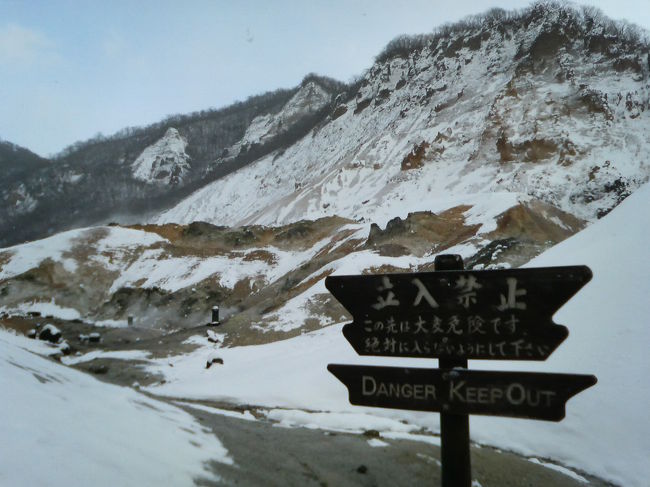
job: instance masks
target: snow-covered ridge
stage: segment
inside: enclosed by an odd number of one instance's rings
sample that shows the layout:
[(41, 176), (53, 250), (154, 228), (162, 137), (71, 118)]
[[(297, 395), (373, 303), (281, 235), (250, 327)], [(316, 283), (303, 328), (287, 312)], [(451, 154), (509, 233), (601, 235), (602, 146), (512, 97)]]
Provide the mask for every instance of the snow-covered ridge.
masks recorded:
[(91, 243), (93, 250), (93, 254), (90, 260), (105, 264), (107, 269), (113, 269), (118, 261), (124, 259), (130, 250), (143, 247), (145, 248), (166, 241), (158, 235), (142, 231), (117, 227), (96, 227), (67, 231), (42, 240), (19, 245), (0, 250), (3, 260), (0, 264), (0, 281), (10, 279), (38, 267), (45, 261), (50, 261), (58, 263), (68, 272), (72, 273), (76, 272), (80, 265), (87, 265), (85, 261), (78, 259), (74, 252), (76, 246), (83, 247)]
[[(0, 314), (25, 316), (31, 313), (71, 320), (80, 319), (112, 325), (125, 322), (128, 313), (135, 314), (137, 325), (155, 328), (163, 323), (192, 326), (205, 320), (211, 306), (208, 296), (220, 295), (220, 304), (237, 303), (243, 299), (252, 298), (272, 284), (281, 288), (286, 277), (321, 253), (321, 258), (351, 240), (362, 240), (368, 233), (367, 225), (346, 225), (342, 219), (321, 225), (332, 230), (331, 235), (314, 224), (303, 225), (292, 235), (292, 228), (268, 229), (263, 227), (241, 230), (211, 228), (198, 235), (193, 230), (171, 226), (150, 228), (146, 230), (130, 229), (113, 226), (73, 230), (38, 241), (0, 250)], [(197, 306), (179, 310), (185, 297)], [(233, 242), (249, 238), (249, 243), (232, 249)], [(274, 299), (282, 299), (277, 292)]]
[(187, 142), (175, 128), (169, 128), (162, 138), (145, 149), (131, 165), (134, 178), (151, 184), (155, 183), (178, 184), (182, 179), (186, 172), (190, 170), (190, 157), (185, 151), (187, 146)]
[[(477, 193), (510, 192), (536, 197), (580, 218), (592, 221), (609, 211), (650, 177), (650, 151), (647, 134), (650, 123), (650, 92), (647, 85), (648, 69), (645, 52), (614, 38), (604, 37), (605, 48), (589, 47), (600, 39), (592, 32), (572, 38), (560, 12), (552, 11), (548, 19), (536, 19), (529, 25), (478, 26), (450, 34), (414, 52), (375, 63), (363, 80), (356, 99), (338, 106), (329, 121), (286, 150), (265, 157), (201, 189), (155, 219), (158, 223), (200, 220), (223, 225), (252, 224), (279, 224), (331, 215), (378, 221), (378, 212), (400, 217), (411, 211), (433, 209), (440, 197), (468, 198)], [(538, 47), (553, 38), (548, 52)], [(245, 198), (233, 189), (247, 187)]]
[(232, 229), (197, 223), (187, 226), (172, 225), (139, 227), (135, 229), (100, 227), (67, 232), (44, 240), (0, 250), (0, 313), (23, 316), (36, 312), (66, 319), (81, 319), (96, 323), (124, 326), (128, 315), (136, 316), (136, 325), (154, 328), (195, 326), (205, 320), (217, 295), (220, 305), (247, 312), (246, 325), (262, 336), (271, 332), (295, 334), (304, 329), (315, 329), (332, 323), (340, 317), (340, 311), (324, 288), (323, 277), (344, 269), (350, 274), (389, 269), (396, 271), (431, 270), (436, 253), (444, 251), (461, 254), (470, 267), (494, 268), (520, 265), (546, 248), (579, 230), (584, 223), (524, 195), (487, 193), (464, 198), (439, 199), (433, 212), (418, 212), (403, 219), (391, 219), (385, 230), (373, 225), (335, 218), (301, 222), (281, 227), (254, 226)]
[(261, 144), (278, 135), (289, 128), (301, 118), (317, 112), (329, 103), (332, 95), (325, 90), (317, 83), (312, 80), (302, 85), (298, 91), (284, 106), (277, 114), (267, 114), (259, 116), (252, 120), (241, 141), (237, 144), (237, 148), (249, 146), (253, 144)]

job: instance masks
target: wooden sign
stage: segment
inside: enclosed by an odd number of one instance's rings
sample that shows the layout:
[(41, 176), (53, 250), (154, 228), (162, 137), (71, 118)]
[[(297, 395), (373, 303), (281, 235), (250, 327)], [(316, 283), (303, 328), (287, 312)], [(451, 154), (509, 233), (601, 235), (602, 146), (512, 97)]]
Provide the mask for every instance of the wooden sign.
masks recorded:
[(596, 383), (596, 377), (592, 375), (516, 372), (481, 371), (462, 369), (445, 370), (441, 369), (409, 368), (330, 364), (327, 369), (348, 387), (350, 403), (354, 405), (460, 414), (473, 414), (512, 417), (554, 421), (561, 421), (565, 415), (565, 404), (571, 397)]
[(420, 273), (348, 276), (331, 276), (326, 279), (326, 287), (353, 316), (353, 322), (343, 327), (343, 334), (358, 354), (397, 357), (450, 358), (502, 360), (545, 360), (569, 334), (566, 327), (553, 323), (552, 315), (591, 279), (592, 273), (587, 266), (557, 267), (480, 271), (451, 271)]
[(350, 403), (354, 405), (440, 412), (441, 461), (442, 467), (441, 483), (443, 487), (470, 487), (469, 414), (476, 414), (558, 421), (564, 418), (567, 399), (598, 382), (592, 375), (467, 370), (467, 359), (520, 360), (545, 360), (568, 335), (568, 329), (551, 321), (553, 314), (592, 278), (592, 273), (587, 266), (554, 267), (485, 271), (464, 271), (461, 256), (448, 254), (435, 257), (436, 272), (422, 273), (349, 276), (331, 276), (326, 279), (326, 287), (353, 316), (354, 322), (343, 327), (344, 336), (360, 355), (438, 358), (440, 369), (385, 367), (330, 364), (327, 369), (347, 386)]

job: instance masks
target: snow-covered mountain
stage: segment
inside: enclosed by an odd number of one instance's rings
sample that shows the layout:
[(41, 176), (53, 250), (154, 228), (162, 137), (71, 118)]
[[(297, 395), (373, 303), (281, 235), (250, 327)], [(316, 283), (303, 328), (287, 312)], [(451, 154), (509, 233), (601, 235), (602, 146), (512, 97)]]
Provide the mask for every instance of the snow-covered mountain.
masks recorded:
[[(486, 268), (518, 266), (583, 228), (581, 221), (545, 203), (508, 194), (482, 194), (458, 204), (453, 198), (440, 205), (451, 209), (439, 213), (419, 212), (391, 220), (383, 230), (377, 225), (333, 217), (275, 227), (251, 226), (240, 228), (216, 227), (206, 223), (151, 225), (124, 228), (117, 226), (84, 228), (61, 233), (49, 238), (0, 250), (0, 312), (13, 315), (33, 312), (68, 319), (80, 319), (92, 323), (115, 322), (125, 324), (128, 316), (133, 316), (135, 325), (158, 330), (168, 330), (195, 326), (209, 320), (211, 306), (219, 305), (230, 311), (225, 318), (247, 321), (258, 340), (269, 341), (268, 331), (287, 336), (335, 322), (341, 317), (342, 309), (325, 289), (321, 280), (333, 271), (332, 263), (340, 259), (350, 262), (354, 271), (379, 270), (411, 271), (431, 269), (436, 254), (444, 251), (460, 253), (469, 267)], [(297, 295), (302, 296), (300, 306), (286, 304)], [(366, 262), (373, 262), (372, 267), (357, 267)]]
[[(624, 23), (613, 22), (591, 9), (580, 9), (552, 2), (541, 2), (521, 11), (509, 13), (498, 10), (443, 28), (433, 34), (411, 38), (403, 37), (391, 42), (359, 81), (348, 86), (310, 74), (297, 88), (262, 95), (224, 109), (172, 117), (155, 125), (76, 145), (55, 160), (17, 180), (0, 183), (0, 196), (7, 204), (0, 208), (0, 244), (8, 245), (70, 228), (114, 221), (125, 223), (148, 221), (185, 223), (200, 220), (222, 225), (281, 224), (333, 215), (356, 219), (366, 218), (383, 226), (391, 218), (415, 211), (439, 211), (441, 199), (453, 195), (461, 200), (477, 193), (514, 193), (538, 199), (589, 222), (605, 214), (648, 179), (649, 55), (647, 34)], [(174, 184), (150, 184), (153, 179)]]
[(650, 177), (648, 134), (650, 120), (649, 58), (647, 45), (610, 32), (613, 27), (607, 19), (596, 19), (564, 5), (536, 6), (512, 18), (487, 17), (481, 21), (458, 24), (406, 51), (387, 52), (364, 76), (354, 99), (338, 105), (327, 121), (291, 147), (273, 153), (201, 189), (154, 221), (184, 223), (199, 220), (222, 225), (279, 224), (331, 215), (374, 221), (383, 226), (388, 219), (415, 211), (442, 211), (441, 201), (467, 201), (477, 193), (507, 193), (537, 198), (580, 218), (591, 221), (603, 215)]
[(308, 75), (298, 87), (288, 90), (276, 90), (221, 109), (171, 116), (159, 123), (143, 128), (129, 128), (109, 137), (102, 136), (75, 144), (51, 160), (44, 160), (26, 150), (7, 143), (0, 143), (0, 165), (6, 177), (0, 179), (0, 247), (49, 235), (63, 230), (108, 222), (141, 222), (148, 215), (169, 207), (208, 183), (226, 175), (281, 147), (287, 147), (302, 137), (326, 116), (336, 93), (346, 89), (345, 85), (323, 77)]
[(282, 108), (277, 114), (270, 113), (259, 116), (252, 120), (241, 141), (232, 148), (231, 153), (237, 154), (242, 147), (249, 147), (253, 144), (261, 145), (286, 131), (302, 118), (317, 113), (331, 102), (332, 94), (327, 91), (316, 82), (311, 80), (303, 84), (300, 89)]
[(172, 185), (180, 183), (183, 179), (186, 172), (190, 170), (190, 161), (191, 157), (185, 152), (187, 146), (187, 142), (179, 133), (175, 128), (169, 128), (163, 137), (153, 144), (145, 149), (132, 164), (133, 176), (135, 178), (151, 184), (156, 183), (164, 183)]

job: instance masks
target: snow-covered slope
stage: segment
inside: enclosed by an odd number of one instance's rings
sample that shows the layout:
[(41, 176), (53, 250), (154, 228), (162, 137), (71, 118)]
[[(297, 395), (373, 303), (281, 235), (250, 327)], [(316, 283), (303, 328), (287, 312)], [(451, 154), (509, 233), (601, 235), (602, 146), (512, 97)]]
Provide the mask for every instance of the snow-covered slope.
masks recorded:
[(72, 485), (115, 486), (191, 485), (198, 479), (213, 479), (213, 475), (206, 466), (209, 461), (233, 464), (233, 460), (217, 438), (207, 432), (186, 412), (126, 388), (105, 384), (87, 375), (38, 356), (32, 351), (47, 354), (49, 349), (41, 343), (0, 330), (0, 386), (2, 393), (0, 405), (0, 486), (65, 486)]
[(286, 130), (305, 116), (319, 111), (331, 101), (331, 95), (317, 83), (313, 81), (308, 81), (302, 85), (298, 91), (282, 108), (276, 115), (271, 113), (259, 116), (252, 120), (242, 139), (231, 152), (236, 154), (242, 146), (249, 146), (253, 144), (262, 144)]
[[(650, 402), (650, 389), (648, 379), (650, 375), (650, 330), (647, 325), (650, 314), (650, 257), (648, 253), (650, 238), (650, 185), (646, 184), (601, 221), (546, 252), (529, 263), (526, 267), (586, 264), (593, 270), (594, 279), (556, 314), (555, 321), (566, 325), (570, 331), (569, 337), (546, 362), (524, 367), (530, 370), (595, 374), (599, 380), (597, 385), (572, 399), (567, 408), (567, 418), (557, 426), (534, 422), (512, 422), (490, 418), (473, 418), (474, 439), (514, 448), (525, 453), (561, 459), (568, 465), (584, 469), (624, 486), (645, 486), (650, 478), (650, 423), (647, 418), (647, 406)], [(472, 367), (488, 368), (485, 364), (472, 363)], [(499, 364), (500, 369), (512, 368), (512, 364)]]
[(41, 265), (44, 261), (50, 261), (58, 263), (66, 270), (71, 273), (76, 272), (80, 265), (88, 265), (85, 254), (82, 258), (75, 256), (75, 247), (92, 242), (94, 247), (91, 261), (105, 263), (107, 268), (115, 267), (119, 268), (124, 265), (121, 261), (127, 257), (130, 250), (137, 246), (148, 248), (154, 244), (164, 242), (163, 238), (158, 235), (141, 231), (116, 227), (98, 227), (90, 229), (79, 229), (61, 233), (49, 238), (1, 250), (6, 259), (0, 271), (0, 280), (13, 278)]
[[(91, 321), (124, 320), (132, 314), (137, 325), (152, 328), (175, 328), (195, 325), (207, 319), (212, 304), (249, 310), (259, 308), (241, 325), (262, 331), (299, 332), (309, 322), (323, 326), (339, 316), (339, 307), (322, 286), (321, 278), (344, 264), (360, 272), (358, 266), (371, 259), (377, 269), (409, 270), (431, 268), (436, 253), (446, 250), (461, 253), (471, 266), (487, 267), (520, 265), (550, 246), (582, 228), (582, 222), (526, 196), (507, 193), (484, 193), (461, 199), (440, 199), (438, 209), (451, 208), (447, 211), (411, 214), (404, 220), (394, 219), (383, 229), (374, 225), (335, 218), (301, 222), (281, 227), (254, 226), (232, 229), (197, 223), (187, 226), (169, 225), (128, 228), (113, 226), (72, 230), (45, 239), (0, 250), (0, 313), (24, 316), (32, 312), (68, 319), (82, 319)], [(302, 296), (301, 304), (287, 302), (297, 295)]]
[(154, 183), (177, 184), (183, 179), (186, 172), (190, 170), (190, 157), (186, 152), (187, 142), (179, 133), (177, 129), (173, 128), (169, 128), (161, 139), (156, 142), (145, 149), (132, 164), (133, 178), (152, 184)]
[[(623, 486), (645, 486), (650, 475), (650, 463), (646, 460), (650, 447), (650, 428), (647, 418), (650, 390), (647, 386), (650, 364), (647, 348), (650, 338), (647, 321), (650, 310), (649, 293), (650, 260), (647, 250), (650, 239), (650, 185), (645, 185), (606, 217), (532, 261), (530, 266), (587, 264), (593, 270), (593, 280), (558, 312), (555, 321), (564, 324), (570, 329), (570, 336), (546, 362), (538, 363), (471, 361), (471, 368), (595, 374), (599, 383), (568, 402), (566, 418), (560, 423), (481, 417), (471, 417), (471, 435), (475, 441), (514, 450), (524, 454), (548, 458), (591, 473)], [(169, 368), (167, 359), (156, 362), (150, 369), (165, 374), (167, 383), (148, 389), (156, 394), (228, 401), (269, 407), (325, 411), (333, 414), (311, 414), (279, 410), (269, 413), (293, 423), (354, 430), (377, 426), (376, 416), (407, 420), (411, 424), (437, 431), (437, 415), (354, 407), (347, 404), (347, 391), (326, 369), (328, 362), (419, 366), (436, 365), (422, 360), (358, 357), (342, 336), (340, 324), (293, 339), (261, 346), (221, 349), (202, 338), (204, 346), (191, 354), (172, 358), (173, 368)], [(356, 254), (331, 264), (335, 273), (349, 274), (380, 265), (383, 259), (375, 254)], [(197, 365), (216, 353), (225, 361), (218, 374), (196, 373)], [(387, 435), (396, 434), (395, 423), (387, 422), (384, 427)], [(304, 297), (298, 296), (286, 306), (298, 306)]]
[(650, 177), (650, 121), (647, 53), (644, 47), (607, 32), (604, 25), (588, 20), (581, 12), (556, 5), (540, 12), (530, 8), (515, 21), (486, 21), (458, 27), (407, 53), (399, 53), (373, 65), (363, 79), (355, 99), (337, 106), (326, 124), (321, 124), (300, 141), (203, 188), (157, 218), (157, 222), (207, 221), (217, 224), (276, 224), (331, 215), (382, 222), (384, 214), (404, 217), (408, 211), (440, 209), (440, 198), (465, 200), (477, 193), (506, 192), (533, 196), (581, 218), (591, 220), (604, 214)]
[[(128, 314), (135, 315), (135, 324), (149, 328), (195, 326), (208, 318), (210, 309), (217, 299), (222, 306), (232, 306), (246, 299), (264, 299), (265, 289), (274, 285), (281, 289), (290, 275), (302, 267), (309, 268), (319, 259), (326, 263), (349, 246), (359, 245), (368, 234), (368, 226), (356, 224), (340, 219), (274, 229), (258, 227), (241, 230), (195, 225), (188, 227), (167, 226), (138, 229), (109, 226), (72, 230), (41, 240), (0, 250), (0, 318), (7, 314), (22, 316), (35, 312), (69, 320), (82, 318), (89, 321), (126, 320)], [(286, 297), (278, 292), (271, 299), (283, 301)]]

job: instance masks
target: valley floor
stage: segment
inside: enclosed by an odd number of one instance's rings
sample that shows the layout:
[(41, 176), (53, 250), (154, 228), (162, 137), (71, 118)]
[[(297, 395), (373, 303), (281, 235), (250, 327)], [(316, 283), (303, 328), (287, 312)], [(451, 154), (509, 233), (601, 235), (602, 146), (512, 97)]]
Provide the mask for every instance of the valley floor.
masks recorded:
[[(375, 438), (375, 432), (370, 431), (360, 434), (343, 433), (317, 429), (285, 427), (274, 422), (234, 418), (223, 414), (223, 410), (214, 413), (183, 406), (186, 411), (194, 415), (201, 424), (211, 429), (219, 438), (235, 460), (235, 465), (226, 465), (216, 462), (211, 465), (222, 480), (213, 485), (238, 485), (257, 486), (280, 485), (305, 486), (396, 486), (440, 485), (440, 449), (438, 436), (420, 435), (420, 439)], [(473, 487), (563, 487), (586, 486), (600, 487), (612, 485), (583, 473), (579, 474), (554, 464), (548, 464), (491, 448), (471, 445)]]
[[(302, 318), (287, 315), (288, 305), (277, 311), (296, 325), (291, 338), (278, 339), (267, 330), (260, 330), (242, 313), (224, 320), (220, 327), (197, 326), (171, 331), (114, 321), (92, 322), (79, 313), (65, 313), (52, 301), (32, 310), (29, 303), (0, 312), (0, 326), (14, 331), (0, 333), (0, 485), (201, 485), (302, 485), (310, 483), (324, 485), (401, 485), (435, 484), (438, 467), (438, 414), (350, 406), (344, 386), (326, 370), (329, 363), (413, 366), (427, 366), (422, 360), (358, 356), (341, 334), (344, 316), (301, 330)], [(650, 475), (647, 406), (650, 402), (647, 318), (650, 314), (648, 260), (650, 185), (634, 193), (604, 218), (525, 264), (534, 267), (585, 264), (593, 271), (593, 280), (554, 315), (554, 321), (567, 325), (571, 335), (546, 362), (469, 361), (471, 369), (594, 374), (598, 384), (568, 401), (565, 419), (559, 423), (481, 416), (470, 417), (472, 441), (519, 453), (520, 457), (474, 446), (474, 478), (477, 485), (609, 485), (594, 478), (557, 467), (558, 463), (622, 486), (647, 486)], [(53, 346), (23, 336), (39, 322), (42, 330), (53, 324), (62, 331), (62, 340)], [(2, 264), (5, 272), (27, 264), (20, 259)], [(335, 269), (343, 275), (363, 271), (352, 265)], [(58, 356), (60, 364), (41, 355)], [(71, 348), (66, 356), (63, 346), (66, 341)], [(555, 467), (541, 465), (551, 458)]]
[[(379, 430), (369, 429), (374, 424), (340, 419), (341, 415), (289, 409), (270, 409), (264, 406), (193, 400), (181, 397), (162, 397), (146, 392), (136, 393), (134, 389), (165, 381), (159, 376), (149, 374), (143, 364), (145, 356), (164, 356), (173, 350), (178, 353), (184, 348), (171, 345), (182, 343), (184, 337), (134, 337), (135, 330), (117, 329), (106, 341), (88, 346), (81, 358), (72, 356), (59, 358), (75, 368), (141, 396), (143, 401), (152, 400), (146, 414), (153, 416), (168, 414), (162, 403), (173, 409), (181, 409), (193, 417), (195, 427), (177, 425), (184, 430), (200, 430), (203, 470), (198, 469), (193, 479), (194, 484), (203, 486), (232, 485), (263, 486), (269, 485), (404, 486), (440, 484), (440, 438), (429, 431), (413, 428), (377, 418), (373, 420)], [(592, 476), (532, 457), (528, 458), (474, 443), (471, 448), (473, 487), (557, 486), (564, 487), (588, 485), (598, 487), (611, 485)], [(6, 340), (3, 344), (47, 355), (57, 351), (56, 347), (12, 335), (29, 325), (29, 318), (21, 320), (3, 320), (3, 326), (12, 330), (0, 332)], [(71, 452), (62, 451), (56, 444), (42, 445), (43, 452), (32, 452), (32, 458), (56, 457), (62, 470), (74, 469), (79, 459)], [(50, 381), (64, 365), (49, 360), (41, 363), (41, 372), (31, 362), (28, 369)], [(83, 324), (57, 322), (70, 339)], [(50, 416), (65, 423), (69, 411), (58, 411), (54, 402), (50, 407)], [(127, 332), (140, 350), (118, 350), (126, 339)], [(107, 459), (118, 469), (129, 469), (130, 461), (120, 465), (120, 456)], [(143, 470), (152, 469), (157, 461), (154, 450), (148, 460), (152, 465), (139, 465)], [(205, 333), (206, 327), (200, 327), (182, 332), (189, 336)], [(10, 365), (25, 367), (10, 351)], [(130, 433), (121, 431), (123, 447), (130, 443)], [(0, 461), (0, 481), (2, 470), (11, 469), (11, 465)], [(82, 434), (76, 427), (66, 433), (72, 436)], [(205, 435), (214, 436), (214, 444), (205, 441)], [(25, 480), (34, 477), (27, 471)]]

